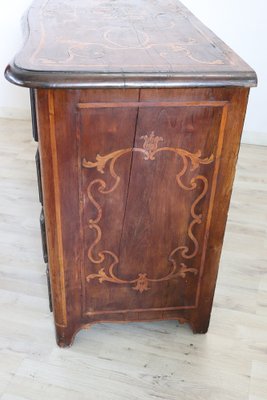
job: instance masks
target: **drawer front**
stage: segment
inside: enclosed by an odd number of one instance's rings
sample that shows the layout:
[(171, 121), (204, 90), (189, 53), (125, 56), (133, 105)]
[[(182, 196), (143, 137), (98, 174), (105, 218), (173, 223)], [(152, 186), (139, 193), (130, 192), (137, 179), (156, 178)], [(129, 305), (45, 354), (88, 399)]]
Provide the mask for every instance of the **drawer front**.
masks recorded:
[(38, 141), (38, 130), (37, 123), (36, 106), (35, 90), (30, 88), (30, 100), (31, 108), (32, 126), (32, 132), (33, 138), (37, 143)]
[(41, 238), (42, 242), (43, 258), (45, 263), (48, 263), (48, 257), (47, 244), (46, 233), (45, 220), (43, 208), (42, 209), (40, 215), (40, 222)]
[(42, 188), (41, 175), (40, 158), (39, 150), (38, 147), (36, 153), (35, 158), (36, 166), (37, 178), (38, 192), (39, 196), (39, 200), (42, 206), (43, 204), (43, 193)]

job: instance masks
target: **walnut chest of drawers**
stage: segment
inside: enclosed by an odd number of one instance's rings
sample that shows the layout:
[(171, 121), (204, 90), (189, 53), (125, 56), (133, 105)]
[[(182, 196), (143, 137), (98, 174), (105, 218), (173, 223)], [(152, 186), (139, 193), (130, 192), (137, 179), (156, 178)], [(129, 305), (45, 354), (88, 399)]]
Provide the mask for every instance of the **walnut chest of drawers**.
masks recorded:
[(6, 78), (13, 83), (30, 88), (34, 136), (38, 143), (37, 160), (40, 199), (42, 206), (41, 221), (45, 260), (48, 264), (48, 274), (58, 345), (70, 345), (76, 332), (97, 322), (118, 322), (172, 319), (189, 323), (195, 333), (205, 333), (208, 328), (232, 186), (249, 91), (256, 83), (255, 72), (176, 0), (103, 1), (55, 0), (36, 0), (28, 11), (26, 29), (27, 38), (23, 48), (6, 70)]

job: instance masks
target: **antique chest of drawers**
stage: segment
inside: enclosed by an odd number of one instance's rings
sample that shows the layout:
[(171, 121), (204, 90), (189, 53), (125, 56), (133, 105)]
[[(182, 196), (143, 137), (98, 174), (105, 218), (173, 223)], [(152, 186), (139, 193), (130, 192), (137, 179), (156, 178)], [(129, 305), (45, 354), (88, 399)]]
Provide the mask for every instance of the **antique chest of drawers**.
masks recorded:
[(6, 70), (6, 78), (13, 83), (30, 88), (34, 136), (38, 144), (37, 157), (40, 199), (42, 206), (41, 220), (45, 261), (48, 265), (48, 274), (58, 345), (69, 346), (76, 332), (97, 322), (118, 322), (172, 319), (189, 323), (195, 333), (205, 333), (208, 329), (218, 267), (249, 90), (256, 82), (255, 72), (176, 0), (112, 0), (36, 0), (29, 10), (25, 24), (27, 37), (23, 48)]

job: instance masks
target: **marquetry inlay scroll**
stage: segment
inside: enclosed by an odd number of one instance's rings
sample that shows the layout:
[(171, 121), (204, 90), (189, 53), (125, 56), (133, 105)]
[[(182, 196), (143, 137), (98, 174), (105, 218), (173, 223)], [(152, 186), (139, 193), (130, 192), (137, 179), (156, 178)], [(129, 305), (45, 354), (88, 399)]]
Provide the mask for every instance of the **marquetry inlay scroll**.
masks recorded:
[[(186, 265), (186, 260), (190, 260), (198, 254), (199, 248), (199, 244), (194, 232), (195, 226), (201, 224), (203, 219), (202, 214), (197, 212), (196, 208), (200, 202), (205, 196), (208, 190), (209, 183), (207, 178), (203, 175), (199, 174), (192, 178), (189, 185), (185, 184), (182, 179), (189, 168), (192, 172), (197, 170), (200, 165), (206, 165), (211, 164), (214, 160), (213, 154), (207, 158), (202, 158), (200, 150), (195, 153), (191, 153), (184, 149), (171, 147), (158, 147), (159, 143), (163, 141), (163, 137), (157, 136), (152, 132), (141, 137), (144, 141), (143, 147), (128, 148), (118, 150), (104, 156), (98, 154), (94, 163), (83, 158), (82, 162), (83, 168), (96, 168), (98, 172), (104, 175), (106, 166), (109, 162), (109, 173), (114, 179), (114, 184), (109, 188), (104, 180), (99, 178), (91, 181), (87, 188), (87, 196), (92, 205), (97, 209), (97, 218), (89, 220), (89, 228), (95, 231), (96, 236), (95, 239), (88, 249), (88, 258), (94, 264), (99, 266), (97, 273), (89, 274), (86, 278), (88, 282), (93, 279), (98, 279), (100, 283), (109, 282), (116, 284), (127, 284), (132, 285), (133, 290), (142, 292), (149, 290), (149, 284), (165, 281), (177, 278), (185, 278), (188, 273), (197, 275), (198, 271), (196, 268), (191, 268)], [(191, 251), (187, 246), (180, 244), (175, 247), (167, 257), (167, 259), (171, 266), (171, 271), (162, 277), (158, 278), (150, 277), (145, 271), (141, 271), (135, 279), (129, 280), (122, 279), (115, 274), (114, 269), (119, 263), (119, 257), (113, 252), (107, 249), (102, 250), (95, 254), (95, 247), (100, 243), (102, 236), (102, 232), (99, 224), (103, 216), (102, 209), (100, 205), (93, 196), (92, 191), (93, 187), (97, 187), (100, 194), (108, 195), (115, 191), (120, 182), (120, 178), (115, 170), (115, 165), (119, 158), (132, 152), (136, 152), (144, 155), (144, 160), (152, 162), (159, 153), (164, 152), (171, 152), (182, 158), (183, 166), (176, 176), (176, 182), (180, 188), (186, 191), (193, 191), (201, 186), (202, 190), (191, 206), (191, 221), (188, 227), (187, 234), (193, 244)], [(184, 261), (178, 265), (174, 257), (179, 252)], [(112, 260), (108, 268), (103, 267), (103, 263), (107, 258), (111, 258)]]
[[(158, 68), (168, 73), (187, 68), (200, 68), (207, 67), (213, 69), (229, 66), (228, 54), (217, 46), (212, 36), (207, 34), (203, 28), (195, 29), (195, 24), (198, 24), (183, 6), (175, 0), (166, 2), (165, 0), (151, 1), (144, 0), (126, 3), (122, 0), (108, 2), (104, 0), (90, 1), (67, 0), (63, 2), (52, 0), (42, 0), (38, 8), (31, 10), (29, 17), (30, 27), (34, 26), (35, 40), (34, 51), (23, 61), (28, 68), (40, 68), (44, 70), (56, 69), (61, 71), (77, 69), (86, 71), (121, 72), (139, 72), (146, 71), (151, 72)], [(33, 34), (29, 36), (27, 48), (30, 48)], [(20, 60), (17, 56), (16, 62), (20, 65)], [(202, 54), (198, 49), (203, 49)]]

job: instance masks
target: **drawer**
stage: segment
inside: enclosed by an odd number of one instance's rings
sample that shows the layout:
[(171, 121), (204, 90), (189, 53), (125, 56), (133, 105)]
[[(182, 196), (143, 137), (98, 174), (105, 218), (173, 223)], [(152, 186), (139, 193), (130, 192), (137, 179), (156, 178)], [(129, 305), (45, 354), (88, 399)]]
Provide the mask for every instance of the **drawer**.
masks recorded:
[(44, 213), (43, 208), (42, 208), (40, 216), (40, 222), (41, 236), (42, 242), (43, 258), (45, 263), (48, 263), (48, 259), (47, 242), (46, 235), (45, 222)]
[(34, 89), (30, 89), (30, 100), (31, 108), (32, 126), (32, 134), (35, 141), (38, 142), (38, 128), (37, 123), (36, 108), (35, 97), (35, 93)]
[(37, 180), (38, 188), (39, 200), (42, 205), (43, 205), (43, 192), (42, 188), (41, 173), (40, 156), (39, 150), (38, 147), (35, 155), (35, 159), (37, 175)]
[(46, 270), (47, 284), (48, 292), (49, 308), (50, 312), (52, 312), (53, 311), (52, 298), (51, 288), (50, 273), (49, 265), (47, 264)]

